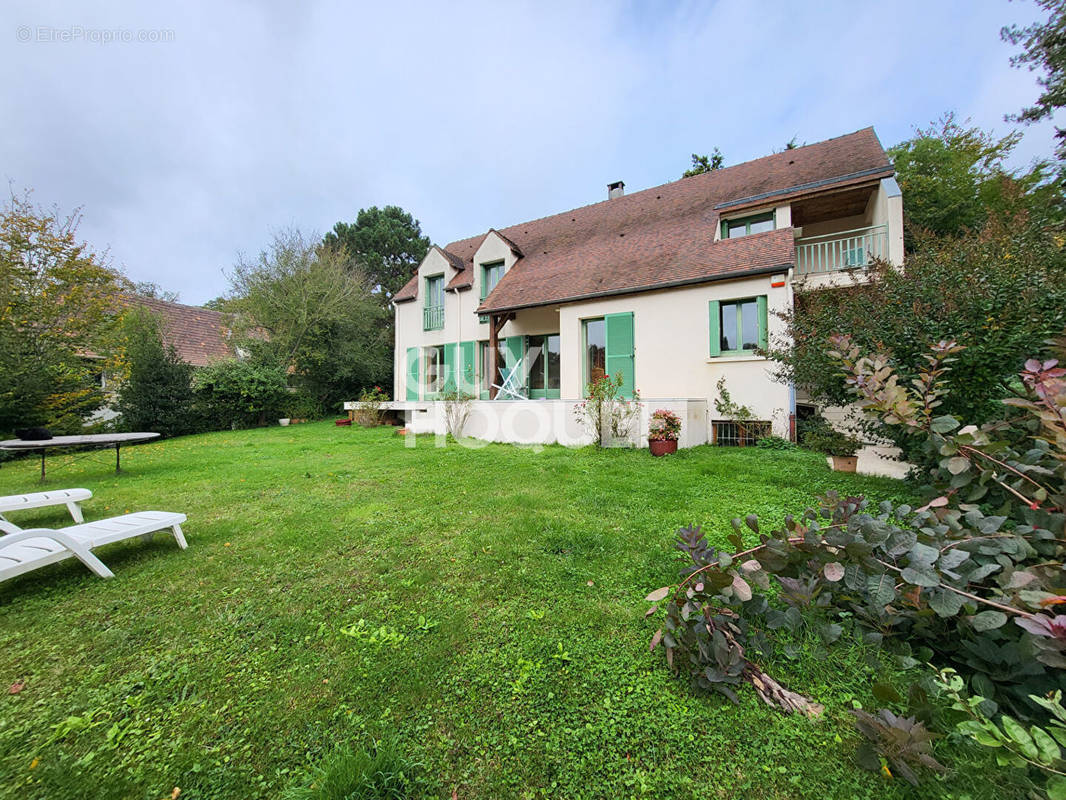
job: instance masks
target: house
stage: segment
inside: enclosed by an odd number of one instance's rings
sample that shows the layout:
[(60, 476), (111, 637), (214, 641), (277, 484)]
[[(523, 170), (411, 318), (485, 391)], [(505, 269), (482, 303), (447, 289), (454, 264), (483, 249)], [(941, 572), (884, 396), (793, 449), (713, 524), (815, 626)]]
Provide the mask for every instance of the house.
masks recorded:
[(155, 315), (159, 320), (164, 344), (173, 346), (178, 356), (187, 363), (195, 367), (205, 366), (237, 356), (231, 341), (231, 331), (226, 314), (204, 308), (135, 295), (122, 295), (118, 302), (122, 308), (141, 307)]
[[(123, 313), (134, 307), (144, 308), (158, 318), (164, 345), (173, 346), (180, 359), (197, 368), (238, 356), (231, 339), (231, 331), (226, 314), (203, 308), (131, 294), (119, 294), (114, 301), (116, 313)], [(105, 404), (95, 411), (86, 422), (90, 424), (111, 420), (119, 416), (115, 406), (117, 386), (113, 376), (108, 373), (100, 355), (93, 353), (84, 353), (83, 357), (95, 364), (99, 382), (106, 395)]]
[[(404, 411), (413, 430), (441, 432), (441, 415), (431, 402), (456, 389), (476, 397), (465, 434), (496, 441), (577, 443), (583, 435), (571, 412), (591, 381), (605, 373), (622, 376), (625, 393), (639, 391), (644, 409), (640, 435), (646, 437), (648, 413), (667, 407), (683, 417), (682, 446), (729, 441), (737, 430), (715, 407), (721, 377), (734, 401), (752, 409), (764, 434), (791, 435), (799, 399), (791, 386), (773, 380), (771, 363), (754, 351), (785, 331), (775, 312), (790, 310), (798, 293), (841, 285), (855, 279), (875, 258), (903, 264), (902, 198), (892, 167), (872, 127), (847, 135), (626, 195), (623, 182), (610, 183), (605, 201), (432, 248), (394, 300), (396, 326), (394, 407)], [(517, 366), (513, 392), (498, 389)]]

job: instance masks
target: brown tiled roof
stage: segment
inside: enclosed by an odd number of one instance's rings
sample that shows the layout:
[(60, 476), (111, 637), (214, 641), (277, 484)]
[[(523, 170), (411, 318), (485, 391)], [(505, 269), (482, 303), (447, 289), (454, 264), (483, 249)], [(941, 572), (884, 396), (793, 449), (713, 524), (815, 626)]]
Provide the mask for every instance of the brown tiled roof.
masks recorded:
[[(726, 278), (791, 266), (795, 256), (791, 229), (714, 242), (720, 214), (843, 186), (873, 182), (894, 172), (872, 127), (860, 131), (540, 219), (502, 229), (499, 234), (517, 245), (523, 254), (484, 301), (478, 312), (499, 311)], [(469, 266), (485, 234), (451, 243), (445, 249)], [(408, 286), (417, 294), (417, 281), (412, 279)], [(459, 274), (469, 281), (473, 269)]]
[(124, 295), (119, 299), (122, 305), (128, 307), (136, 305), (147, 309), (159, 317), (161, 321), (163, 337), (166, 344), (173, 345), (180, 358), (194, 366), (204, 366), (222, 360), (235, 357), (230, 341), (230, 328), (225, 314), (203, 308), (148, 298), (136, 295)]

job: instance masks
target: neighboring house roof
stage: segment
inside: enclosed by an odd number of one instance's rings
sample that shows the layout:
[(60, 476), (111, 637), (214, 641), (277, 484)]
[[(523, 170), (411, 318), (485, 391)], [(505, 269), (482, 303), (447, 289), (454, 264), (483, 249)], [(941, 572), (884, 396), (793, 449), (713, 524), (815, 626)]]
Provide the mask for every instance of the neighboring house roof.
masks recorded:
[[(503, 229), (497, 232), (523, 254), (479, 307), (479, 313), (497, 312), (713, 280), (787, 268), (794, 262), (794, 243), (791, 229), (714, 242), (720, 215), (820, 191), (873, 182), (894, 172), (872, 127), (854, 133), (695, 176)], [(443, 250), (465, 266), (452, 281), (473, 281), (472, 259), (487, 233), (448, 244)], [(419, 288), (416, 275), (396, 297), (397, 302), (414, 299)]]
[(160, 317), (163, 337), (166, 344), (173, 345), (179, 357), (193, 366), (203, 366), (233, 357), (235, 353), (230, 342), (231, 331), (225, 314), (207, 309), (133, 295), (123, 295), (120, 301), (124, 307), (141, 306)]

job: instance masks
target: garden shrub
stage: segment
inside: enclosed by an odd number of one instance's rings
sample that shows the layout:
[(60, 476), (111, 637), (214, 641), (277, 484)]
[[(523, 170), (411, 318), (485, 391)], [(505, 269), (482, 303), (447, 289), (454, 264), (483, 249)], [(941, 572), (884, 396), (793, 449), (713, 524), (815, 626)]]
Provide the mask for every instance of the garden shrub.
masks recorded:
[(128, 431), (155, 431), (167, 437), (195, 432), (197, 426), (191, 389), (193, 368), (178, 356), (173, 346), (164, 346), (159, 320), (145, 309), (132, 309), (123, 320), (125, 376), (120, 388), (117, 409), (121, 415), (121, 427)]
[[(827, 647), (849, 632), (895, 656), (904, 667), (931, 660), (964, 674), (974, 694), (983, 697), (985, 715), (1005, 714), (1041, 724), (1049, 710), (1034, 700), (1061, 686), (1066, 659), (1066, 617), (1053, 610), (1066, 602), (1066, 537), (1066, 371), (1054, 360), (1027, 362), (1020, 379), (1027, 393), (1009, 402), (1023, 412), (977, 426), (961, 427), (958, 418), (940, 412), (950, 390), (945, 378), (961, 346), (943, 341), (933, 348), (914, 382), (902, 380), (885, 356), (864, 357), (848, 337), (837, 337), (832, 357), (867, 411), (939, 459), (929, 475), (926, 504), (917, 509), (884, 501), (875, 510), (865, 498), (826, 494), (815, 509), (785, 516), (781, 526), (766, 531), (755, 515), (733, 520), (732, 553), (710, 546), (699, 527), (681, 528), (676, 546), (685, 556), (681, 583), (648, 594), (652, 616), (663, 606), (664, 620), (652, 639), (652, 650), (662, 644), (668, 665), (701, 689), (716, 690), (735, 700), (735, 687), (748, 682), (766, 702), (789, 712), (819, 714), (819, 705), (780, 686), (753, 659), (775, 652), (778, 631), (814, 630)], [(902, 742), (915, 763), (936, 768), (922, 759), (925, 733), (909, 718), (883, 716), (858, 719), (861, 729), (880, 738), (880, 754)], [(1029, 438), (1024, 448), (1010, 445), (1020, 438)], [(744, 540), (745, 527), (758, 541)]]
[(292, 399), (286, 385), (286, 376), (281, 368), (247, 361), (227, 360), (199, 369), (195, 376), (194, 387), (197, 406), (202, 421), (208, 429), (225, 429), (235, 427), (246, 427), (266, 424), (268, 419), (279, 417)]
[(757, 442), (756, 446), (763, 449), (774, 450), (792, 450), (797, 448), (796, 444), (785, 438), (773, 435), (760, 438)]
[(383, 422), (382, 404), (390, 399), (380, 386), (375, 386), (371, 389), (363, 389), (360, 394), (354, 416), (357, 424), (366, 427), (380, 426)]
[(634, 426), (638, 418), (641, 404), (639, 392), (634, 391), (631, 400), (622, 396), (623, 375), (619, 372), (616, 376), (604, 375), (593, 380), (587, 387), (587, 398), (575, 406), (573, 413), (578, 422), (584, 425), (599, 446), (632, 446), (634, 437)]

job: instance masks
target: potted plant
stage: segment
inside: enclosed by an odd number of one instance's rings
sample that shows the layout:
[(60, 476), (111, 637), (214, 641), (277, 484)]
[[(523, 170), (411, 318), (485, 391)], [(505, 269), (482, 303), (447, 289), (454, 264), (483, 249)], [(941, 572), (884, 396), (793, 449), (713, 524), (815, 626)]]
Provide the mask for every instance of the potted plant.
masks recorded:
[(676, 452), (678, 445), (678, 439), (682, 425), (681, 420), (674, 412), (664, 409), (658, 409), (652, 413), (650, 421), (648, 438), (650, 451), (653, 456), (657, 457)]
[(857, 459), (856, 454), (862, 444), (859, 440), (842, 432), (827, 427), (823, 429), (819, 428), (808, 432), (803, 439), (804, 446), (822, 452), (831, 457), (834, 470), (844, 472), (855, 472), (857, 468)]

